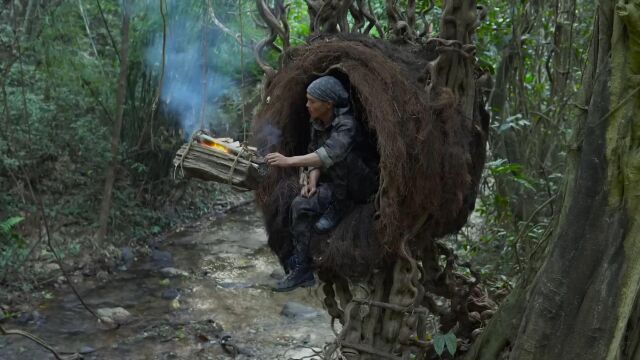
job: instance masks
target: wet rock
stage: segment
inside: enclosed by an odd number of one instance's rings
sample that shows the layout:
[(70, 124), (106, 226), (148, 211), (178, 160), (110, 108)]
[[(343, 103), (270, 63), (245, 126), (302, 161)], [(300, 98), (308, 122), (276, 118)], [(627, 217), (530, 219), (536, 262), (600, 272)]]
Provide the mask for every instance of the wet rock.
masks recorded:
[(233, 282), (222, 282), (224, 283), (219, 283), (218, 286), (225, 289), (240, 289), (249, 288), (253, 285), (247, 283)]
[(54, 263), (49, 263), (45, 265), (44, 265), (42, 269), (43, 269), (43, 272), (48, 274), (56, 272), (60, 270), (60, 266), (58, 264)]
[(174, 263), (173, 260), (172, 255), (168, 252), (166, 251), (162, 251), (154, 249), (150, 254), (151, 260), (158, 268), (163, 268), (172, 267)]
[(321, 314), (315, 309), (300, 303), (290, 301), (285, 304), (281, 312), (283, 316), (294, 319), (309, 319), (317, 317)]
[(95, 349), (89, 346), (82, 346), (78, 351), (79, 354), (83, 354), (83, 355), (92, 353), (96, 351)]
[(128, 311), (121, 307), (117, 307), (115, 308), (102, 308), (97, 310), (97, 314), (103, 321), (108, 323), (125, 324), (131, 321), (132, 315)]
[(270, 277), (276, 280), (280, 280), (284, 278), (285, 274), (283, 270), (281, 269), (275, 269), (275, 270), (271, 272)]
[(170, 308), (176, 310), (180, 308), (180, 303), (178, 299), (177, 298), (170, 301)]
[(102, 270), (96, 274), (96, 279), (100, 282), (106, 282), (109, 278), (109, 276), (107, 272)]
[(39, 325), (43, 323), (44, 322), (44, 318), (39, 312), (34, 310), (35, 311), (21, 313), (18, 317), (17, 320), (18, 323), (24, 325), (32, 323), (35, 324)]
[(171, 267), (166, 267), (161, 269), (160, 268), (160, 273), (165, 276), (168, 277), (178, 277), (182, 276), (187, 277), (190, 275), (185, 271)]
[(224, 332), (224, 329), (222, 325), (218, 322), (212, 319), (209, 319), (205, 321), (208, 323), (210, 331), (211, 330), (217, 336), (218, 336)]
[(165, 352), (160, 355), (160, 359), (165, 360), (172, 360), (177, 359), (179, 358), (177, 354), (174, 352)]
[(83, 264), (82, 267), (82, 275), (88, 277), (96, 275), (96, 267), (90, 264)]
[(133, 263), (135, 259), (135, 255), (132, 248), (130, 247), (122, 247), (121, 250), (120, 262), (121, 266), (125, 268), (125, 269), (130, 267)]
[(173, 288), (169, 288), (162, 291), (161, 296), (162, 299), (169, 300), (173, 300), (179, 297), (180, 294), (179, 293), (177, 289)]

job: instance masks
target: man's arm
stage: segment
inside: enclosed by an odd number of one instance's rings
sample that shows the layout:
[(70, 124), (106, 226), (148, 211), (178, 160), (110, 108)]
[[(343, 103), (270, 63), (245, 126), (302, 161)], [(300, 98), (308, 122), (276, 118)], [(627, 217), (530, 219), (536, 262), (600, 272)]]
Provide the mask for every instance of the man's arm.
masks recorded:
[(272, 166), (283, 167), (316, 167), (329, 168), (336, 162), (338, 162), (345, 158), (353, 145), (357, 125), (354, 119), (350, 116), (343, 116), (335, 124), (328, 139), (316, 150), (306, 155), (287, 157), (279, 153), (274, 153), (268, 154), (265, 158), (268, 164)]
[(320, 168), (315, 168), (309, 172), (309, 183), (314, 189), (317, 187), (318, 181), (320, 177), (321, 173)]
[(315, 152), (304, 155), (298, 156), (287, 157), (279, 153), (271, 153), (266, 155), (265, 158), (268, 164), (269, 165), (279, 167), (319, 167), (323, 166), (323, 163), (318, 155)]

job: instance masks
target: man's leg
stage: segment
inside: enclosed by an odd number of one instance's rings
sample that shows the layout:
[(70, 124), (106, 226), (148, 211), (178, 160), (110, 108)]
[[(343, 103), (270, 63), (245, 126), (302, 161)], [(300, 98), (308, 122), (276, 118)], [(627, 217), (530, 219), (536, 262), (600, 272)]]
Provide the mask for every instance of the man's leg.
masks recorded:
[(290, 270), (289, 274), (274, 287), (274, 291), (289, 291), (299, 287), (312, 286), (315, 282), (312, 270), (312, 257), (310, 253), (311, 228), (316, 220), (327, 208), (331, 195), (330, 189), (324, 185), (318, 186), (316, 194), (309, 198), (297, 196), (292, 203), (291, 208), (291, 230), (294, 241), (294, 253), (287, 263)]
[(363, 203), (367, 201), (369, 196), (377, 190), (377, 175), (373, 173), (365, 164), (360, 156), (356, 152), (350, 151), (346, 158), (341, 161), (336, 163), (329, 169), (329, 173), (331, 181), (332, 197), (331, 204), (327, 210), (318, 220), (314, 226), (314, 230), (319, 233), (326, 233), (334, 229), (340, 222), (351, 206), (353, 202), (359, 203)]

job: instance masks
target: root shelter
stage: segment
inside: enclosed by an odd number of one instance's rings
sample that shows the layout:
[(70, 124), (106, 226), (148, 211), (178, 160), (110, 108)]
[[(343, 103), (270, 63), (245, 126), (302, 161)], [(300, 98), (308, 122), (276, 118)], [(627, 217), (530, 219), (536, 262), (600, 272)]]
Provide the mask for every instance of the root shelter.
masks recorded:
[[(266, 81), (263, 99), (252, 125), (253, 134), (252, 143), (264, 152), (278, 151), (288, 156), (305, 154), (309, 138), (309, 118), (305, 105), (306, 86), (317, 77), (328, 74), (338, 77), (351, 92), (356, 117), (368, 131), (379, 160), (380, 187), (373, 201), (355, 208), (329, 236), (317, 237), (314, 245), (316, 265), (322, 270), (333, 271), (349, 277), (364, 276), (401, 251), (405, 239), (414, 227), (416, 231), (406, 244), (418, 255), (432, 239), (457, 231), (465, 222), (474, 205), (478, 185), (485, 158), (485, 147), (489, 118), (480, 99), (475, 102), (473, 119), (465, 117), (459, 109), (456, 97), (449, 90), (424, 91), (430, 81), (426, 64), (437, 57), (435, 49), (425, 45), (396, 45), (365, 37), (350, 35), (334, 35), (315, 38), (307, 45), (294, 48), (283, 54), (281, 70)], [(257, 202), (263, 213), (271, 249), (283, 260), (289, 256), (293, 248), (288, 228), (290, 203), (299, 192), (297, 169), (271, 169), (269, 176), (257, 189)]]

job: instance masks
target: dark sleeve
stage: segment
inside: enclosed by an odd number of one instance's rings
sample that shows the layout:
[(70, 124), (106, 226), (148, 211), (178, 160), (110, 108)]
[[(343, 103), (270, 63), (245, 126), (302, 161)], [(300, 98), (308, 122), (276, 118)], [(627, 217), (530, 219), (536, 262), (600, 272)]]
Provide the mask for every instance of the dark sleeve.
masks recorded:
[(329, 136), (323, 145), (316, 150), (315, 151), (323, 162), (324, 168), (329, 168), (335, 163), (344, 159), (353, 146), (357, 128), (356, 127), (357, 125), (354, 118), (349, 116), (343, 116), (335, 122)]
[(310, 140), (307, 149), (307, 153), (311, 153), (317, 150), (318, 149), (317, 140), (317, 135), (313, 128), (313, 126), (311, 126), (310, 135)]

